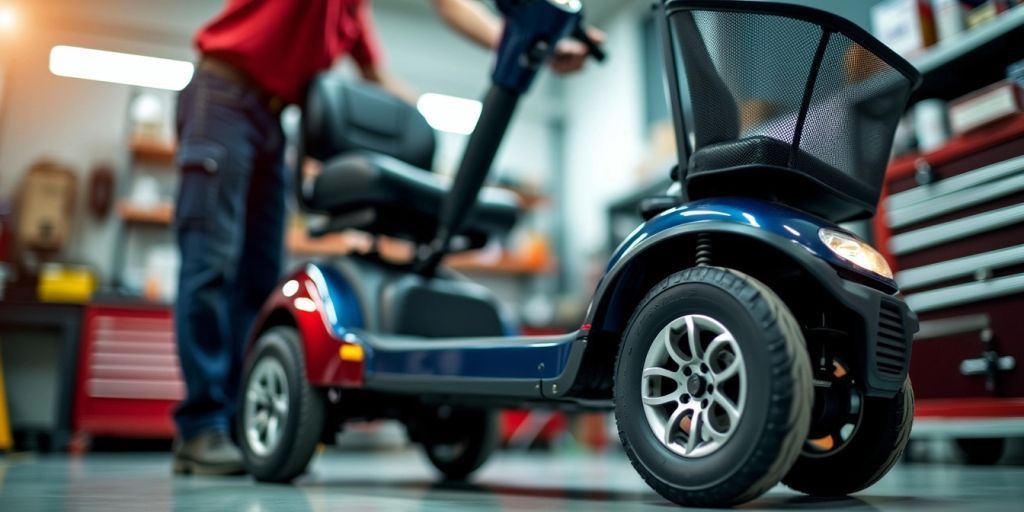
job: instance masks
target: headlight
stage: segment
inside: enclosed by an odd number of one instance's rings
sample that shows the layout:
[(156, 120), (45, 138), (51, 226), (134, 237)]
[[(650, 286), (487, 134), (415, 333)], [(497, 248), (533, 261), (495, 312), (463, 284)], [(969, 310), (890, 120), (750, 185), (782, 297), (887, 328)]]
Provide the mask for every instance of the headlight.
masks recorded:
[(868, 244), (848, 234), (824, 228), (819, 230), (819, 238), (831, 251), (841, 258), (861, 268), (889, 279), (893, 279), (893, 273), (883, 256), (875, 249)]

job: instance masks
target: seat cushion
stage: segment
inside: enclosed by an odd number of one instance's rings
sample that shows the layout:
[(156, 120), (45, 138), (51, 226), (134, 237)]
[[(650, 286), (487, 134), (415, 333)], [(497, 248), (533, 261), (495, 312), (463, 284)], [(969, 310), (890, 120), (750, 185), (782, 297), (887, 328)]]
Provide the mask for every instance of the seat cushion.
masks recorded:
[(688, 196), (692, 199), (732, 195), (768, 198), (837, 222), (866, 218), (874, 215), (878, 198), (878, 192), (843, 172), (803, 151), (797, 151), (795, 162), (791, 166), (792, 145), (769, 137), (758, 136), (706, 146), (695, 152), (691, 158), (686, 180)]
[[(448, 181), (437, 175), (412, 166), (389, 156), (371, 152), (353, 152), (327, 161), (306, 195), (309, 207), (333, 217), (352, 219), (349, 225), (335, 226), (412, 239), (418, 241), (428, 241), (434, 237), (442, 204), (449, 187)], [(517, 198), (511, 191), (485, 187), (481, 192), (476, 206), (465, 223), (464, 234), (476, 239), (507, 233), (515, 224), (519, 211)]]

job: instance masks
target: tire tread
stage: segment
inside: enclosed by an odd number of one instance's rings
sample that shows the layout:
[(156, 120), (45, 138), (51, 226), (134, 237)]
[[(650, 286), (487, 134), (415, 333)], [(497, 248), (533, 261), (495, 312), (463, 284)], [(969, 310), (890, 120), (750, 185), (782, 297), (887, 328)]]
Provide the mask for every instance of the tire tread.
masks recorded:
[[(765, 332), (774, 334), (767, 340), (773, 375), (772, 401), (768, 413), (769, 418), (786, 418), (782, 423), (766, 424), (761, 437), (770, 441), (757, 443), (757, 448), (747, 461), (725, 482), (711, 489), (699, 491), (682, 490), (669, 486), (648, 472), (630, 448), (619, 420), (619, 436), (633, 466), (648, 484), (664, 497), (683, 506), (732, 506), (753, 500), (778, 483), (798, 457), (807, 432), (813, 398), (812, 394), (810, 365), (803, 341), (802, 331), (792, 314), (775, 292), (752, 277), (731, 269), (706, 266), (688, 269), (671, 275), (651, 289), (631, 316), (617, 357), (622, 358), (626, 337), (633, 327), (637, 317), (655, 297), (680, 284), (698, 282), (714, 284), (738, 298), (754, 316)], [(793, 396), (794, 391), (802, 396)]]
[[(305, 471), (315, 451), (323, 430), (326, 403), (323, 394), (306, 381), (305, 359), (301, 345), (301, 337), (295, 328), (288, 326), (276, 326), (265, 332), (257, 342), (253, 353), (258, 356), (264, 340), (275, 337), (283, 341), (295, 362), (295, 369), (297, 373), (299, 405), (296, 428), (290, 439), (283, 439), (279, 447), (288, 444), (289, 448), (281, 463), (274, 464), (274, 459), (280, 458), (280, 454), (272, 454), (266, 464), (252, 461), (246, 449), (246, 462), (255, 479), (264, 482), (284, 483), (289, 482)], [(240, 429), (243, 422), (239, 421)], [(243, 431), (239, 436), (245, 436)], [(284, 434), (288, 435), (287, 428)]]

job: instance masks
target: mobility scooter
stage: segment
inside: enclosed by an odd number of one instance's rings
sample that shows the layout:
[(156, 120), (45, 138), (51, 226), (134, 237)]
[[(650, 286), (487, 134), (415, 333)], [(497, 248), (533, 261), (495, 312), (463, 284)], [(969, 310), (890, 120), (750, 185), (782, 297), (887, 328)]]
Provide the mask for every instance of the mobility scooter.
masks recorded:
[(431, 173), (434, 133), (414, 109), (378, 90), (325, 75), (312, 82), (304, 110), (300, 154), (323, 161), (321, 174), (297, 177), (302, 208), (323, 216), (314, 234), (349, 229), (408, 239), (419, 248), (412, 264), (391, 264), (370, 253), (305, 264), (284, 279), (264, 307), (247, 350), (238, 425), (247, 467), (259, 481), (285, 482), (304, 472), (319, 441), (329, 442), (346, 422), (383, 418), (399, 419), (436, 468), (448, 478), (465, 478), (483, 463), (496, 445), (496, 408), (513, 407), (613, 410), (624, 450), (640, 475), (663, 497), (685, 506), (730, 506), (754, 499), (779, 482), (811, 495), (844, 495), (873, 485), (901, 458), (912, 422), (913, 395), (907, 372), (917, 318), (900, 298), (889, 267), (876, 250), (837, 224), (874, 215), (896, 124), (920, 75), (907, 62), (849, 21), (815, 9), (775, 3), (726, 0), (660, 0), (655, 7), (679, 152), (673, 194), (644, 202), (644, 222), (615, 251), (580, 328), (563, 336), (523, 337), (489, 290), (443, 267), (443, 255), (481, 246), (514, 226), (518, 206), (508, 194), (482, 186), (516, 105), (560, 38), (578, 37), (598, 56), (601, 50), (582, 32), (580, 0), (497, 0), (507, 24), (480, 119), (451, 184)]

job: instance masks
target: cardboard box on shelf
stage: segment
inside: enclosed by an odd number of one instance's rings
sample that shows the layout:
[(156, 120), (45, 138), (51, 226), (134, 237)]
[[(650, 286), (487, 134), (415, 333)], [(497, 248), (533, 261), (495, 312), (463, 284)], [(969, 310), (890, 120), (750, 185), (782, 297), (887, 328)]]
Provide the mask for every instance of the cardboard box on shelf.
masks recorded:
[(71, 169), (52, 162), (43, 161), (32, 166), (23, 179), (17, 198), (17, 245), (23, 249), (47, 251), (56, 251), (62, 248), (68, 238), (76, 194), (77, 180)]
[(994, 20), (1001, 14), (1013, 6), (1009, 0), (988, 0), (969, 11), (966, 16), (966, 24), (967, 28), (974, 28), (985, 24)]
[(923, 0), (886, 0), (873, 7), (871, 11), (872, 29), (877, 38), (902, 55), (911, 55), (922, 51), (937, 41), (933, 9), (931, 5)]
[(966, 27), (966, 11), (960, 0), (932, 0), (933, 2), (937, 35), (938, 39), (942, 41), (953, 38), (963, 32)]
[(1017, 83), (1008, 79), (954, 101), (950, 105), (950, 123), (955, 134), (960, 135), (1024, 111), (1024, 93)]

